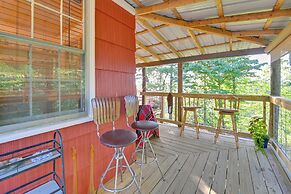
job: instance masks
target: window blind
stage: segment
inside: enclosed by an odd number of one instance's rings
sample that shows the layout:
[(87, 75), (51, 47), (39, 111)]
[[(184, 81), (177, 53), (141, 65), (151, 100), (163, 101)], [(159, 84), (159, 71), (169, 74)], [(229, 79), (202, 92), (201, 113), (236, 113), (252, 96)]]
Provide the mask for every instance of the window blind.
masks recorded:
[(85, 91), (84, 74), (85, 70), (84, 59), (85, 52), (83, 42), (84, 29), (83, 14), (83, 1), (73, 0), (33, 0), (29, 1), (19, 0), (1, 1), (0, 12), (0, 90), (0, 126), (60, 116), (85, 111)]

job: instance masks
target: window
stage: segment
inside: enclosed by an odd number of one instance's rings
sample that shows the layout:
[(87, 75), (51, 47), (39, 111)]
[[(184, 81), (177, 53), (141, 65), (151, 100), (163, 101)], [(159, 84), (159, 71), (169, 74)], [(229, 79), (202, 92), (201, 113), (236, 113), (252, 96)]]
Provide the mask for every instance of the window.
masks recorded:
[(85, 73), (84, 58), (85, 54), (84, 45), (84, 28), (83, 15), (84, 9), (83, 0), (33, 0), (27, 1), (21, 0), (1, 1), (0, 12), (0, 90), (0, 126), (30, 121), (83, 112), (85, 111)]

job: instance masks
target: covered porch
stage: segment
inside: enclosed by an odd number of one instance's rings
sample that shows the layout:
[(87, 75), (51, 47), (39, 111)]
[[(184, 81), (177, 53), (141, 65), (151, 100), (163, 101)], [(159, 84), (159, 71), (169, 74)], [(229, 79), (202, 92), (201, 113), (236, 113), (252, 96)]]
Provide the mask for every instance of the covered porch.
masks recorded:
[[(159, 173), (155, 164), (151, 164), (144, 169), (144, 177), (142, 185), (142, 193), (238, 193), (290, 193), (290, 181), (278, 161), (271, 148), (267, 149), (265, 155), (260, 152), (255, 152), (254, 145), (252, 141), (248, 139), (240, 138), (240, 148), (236, 149), (233, 137), (226, 135), (222, 136), (217, 144), (213, 144), (213, 134), (205, 131), (201, 132), (200, 139), (196, 139), (196, 135), (194, 130), (190, 128), (186, 128), (184, 136), (180, 138), (179, 129), (174, 125), (160, 124), (160, 138), (156, 138), (152, 139), (153, 146), (158, 156), (162, 170), (165, 174), (165, 181), (163, 181)], [(119, 187), (125, 185), (130, 177), (129, 173), (125, 172), (123, 182), (118, 182)], [(136, 188), (132, 188), (122, 193), (137, 193)], [(132, 165), (138, 176), (140, 167), (136, 164)], [(107, 186), (114, 186), (114, 180), (107, 182)], [(101, 188), (97, 193), (106, 193)]]
[[(102, 179), (108, 187), (124, 187), (131, 181), (141, 178), (140, 187), (136, 184), (121, 192), (113, 188), (113, 193), (144, 193), (207, 193), (217, 194), (238, 193), (242, 194), (291, 193), (291, 46), (291, 0), (87, 0), (11, 0), (0, 3), (0, 175), (0, 193), (53, 193), (84, 194), (106, 193), (101, 186)], [(238, 93), (235, 87), (230, 92), (220, 87), (214, 92), (205, 86), (204, 91), (187, 90), (183, 80), (188, 70), (184, 68), (187, 64), (205, 60), (228, 59), (235, 61), (239, 57), (249, 58), (259, 54), (269, 55), (269, 62), (267, 89), (261, 94), (259, 89), (251, 94), (247, 91)], [(148, 161), (158, 159), (164, 180), (155, 163), (149, 164), (141, 170), (131, 157), (136, 148), (137, 132), (141, 128), (134, 128), (131, 124), (136, 122), (137, 112), (132, 111), (132, 118), (128, 118), (125, 96), (139, 100), (136, 105), (150, 105), (159, 126), (160, 137), (150, 138), (158, 158), (147, 149), (145, 154)], [(265, 152), (256, 151), (255, 145), (248, 130), (249, 120), (255, 115), (261, 118), (266, 127), (270, 141)], [(171, 64), (170, 74), (176, 72), (177, 78), (174, 89), (161, 89), (155, 86), (149, 87), (151, 83), (149, 68), (162, 67)], [(233, 108), (232, 101), (227, 114), (233, 113), (231, 119), (221, 121), (222, 116), (217, 114), (217, 104), (221, 104), (230, 99), (235, 99), (236, 106), (240, 101), (240, 108)], [(285, 72), (290, 78), (287, 83), (285, 93), (281, 92), (282, 84), (282, 61), (290, 70)], [(118, 160), (128, 158), (130, 165), (126, 162), (127, 170), (123, 171), (122, 161), (119, 171)], [(199, 107), (198, 113), (185, 114), (185, 106), (195, 109)], [(130, 135), (124, 136), (110, 135), (119, 130)], [(116, 165), (114, 169), (115, 173), (110, 172), (105, 175), (111, 164)], [(110, 134), (108, 139), (101, 141), (103, 134)], [(238, 123), (230, 125), (239, 113)], [(226, 78), (226, 74), (216, 74), (217, 78)], [(216, 67), (216, 63), (211, 63), (206, 69)], [(202, 73), (198, 72), (186, 76), (194, 77)], [(214, 137), (219, 133), (218, 142), (214, 143)], [(228, 63), (222, 63), (221, 68), (226, 67)], [(160, 82), (162, 86), (167, 86), (167, 82)], [(193, 85), (187, 87), (194, 87), (195, 81), (190, 80)], [(137, 160), (143, 158), (137, 153)], [(160, 76), (153, 74), (153, 79)], [(211, 70), (208, 75), (214, 74)]]

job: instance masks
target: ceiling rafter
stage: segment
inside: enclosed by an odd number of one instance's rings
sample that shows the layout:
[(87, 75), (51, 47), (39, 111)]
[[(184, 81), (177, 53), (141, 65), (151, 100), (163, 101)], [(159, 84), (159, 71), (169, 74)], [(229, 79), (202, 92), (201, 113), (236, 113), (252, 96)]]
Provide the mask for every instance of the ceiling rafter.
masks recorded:
[(154, 36), (155, 37), (166, 47), (176, 55), (179, 57), (182, 57), (182, 55), (176, 51), (176, 50), (163, 36), (159, 33), (146, 21), (142, 19), (139, 19), (139, 22), (153, 34)]
[(146, 46), (138, 40), (136, 40), (136, 44), (143, 49), (149, 53), (154, 57), (158, 59), (159, 60), (161, 60), (161, 57), (151, 50), (152, 49)]
[[(182, 55), (176, 51), (176, 49), (160, 34), (146, 21), (142, 19), (139, 19), (139, 22), (146, 28), (147, 28), (150, 33), (157, 39), (166, 47), (176, 55), (178, 56), (176, 57), (182, 57)], [(135, 3), (141, 8), (146, 7), (138, 0), (134, 0)]]
[(189, 26), (193, 27), (209, 25), (214, 24), (229, 23), (234, 22), (238, 22), (254, 20), (259, 20), (271, 18), (290, 17), (291, 15), (291, 9), (284, 9), (286, 10), (269, 11), (252, 13), (244, 14), (229, 16), (225, 16), (217, 18), (206, 19), (200, 20), (196, 20), (189, 22)]
[[(232, 33), (237, 35), (238, 36), (256, 36), (271, 35), (275, 35), (279, 34), (282, 29), (268, 29), (264, 30), (253, 30), (237, 31), (233, 31)], [(152, 27), (156, 30), (164, 28), (170, 26), (167, 24), (163, 24), (158, 26)], [(141, 35), (149, 32), (147, 31), (149, 30), (145, 29), (144, 30), (137, 32), (136, 31), (136, 35)], [(197, 37), (206, 35), (206, 33), (201, 33), (195, 36), (197, 36)]]
[(135, 55), (136, 59), (137, 59), (144, 62), (148, 62), (147, 61), (144, 57), (138, 56), (137, 54)]
[[(279, 34), (281, 31), (281, 29), (274, 29), (270, 30), (259, 30), (247, 31), (243, 31), (231, 32), (235, 35), (233, 36), (251, 36), (255, 34), (258, 35), (270, 35)], [(170, 43), (173, 43), (179, 41), (190, 39), (192, 39), (192, 37), (191, 36), (187, 36), (185, 37), (179, 38), (167, 41)], [(150, 48), (151, 48), (162, 45), (162, 43), (156, 43), (158, 44), (154, 44), (147, 46)], [(200, 35), (196, 35), (196, 37), (200, 37), (206, 35), (204, 34), (198, 34)], [(231, 40), (233, 39), (230, 39), (229, 44), (231, 44)]]
[[(204, 48), (215, 48), (223, 46), (228, 46), (229, 44), (229, 42), (224, 43), (216, 44), (212, 45), (204, 46)], [(199, 52), (199, 48), (195, 48), (197, 47), (193, 48), (190, 48), (179, 50), (179, 52), (184, 52), (195, 51)], [(162, 56), (165, 58), (167, 57), (165, 56), (171, 54), (171, 52), (163, 52), (165, 53), (160, 53), (157, 55)], [(240, 40), (236, 40), (238, 41), (233, 41), (233, 45), (234, 44), (241, 42)], [(150, 55), (148, 56), (144, 56), (144, 58), (148, 57), (152, 57)]]
[[(194, 44), (197, 48), (199, 48), (201, 54), (205, 54), (205, 50), (202, 47), (197, 37), (193, 31), (189, 29), (188, 28), (188, 32)], [(176, 8), (172, 8), (171, 10), (173, 14), (177, 19), (181, 19), (181, 20), (183, 19), (179, 12), (178, 12)]]
[[(216, 3), (218, 15), (220, 17), (224, 17), (224, 12), (223, 7), (222, 0), (216, 0)], [(222, 30), (224, 30), (225, 32), (226, 28), (226, 24), (225, 23), (221, 23), (220, 25)], [(230, 41), (229, 48), (231, 52), (232, 50), (232, 38), (229, 38), (229, 43)]]
[(227, 30), (223, 31), (222, 29), (208, 26), (191, 27), (191, 23), (183, 20), (176, 19), (170, 18), (163, 16), (155, 14), (146, 14), (148, 15), (140, 16), (138, 17), (149, 20), (156, 21), (182, 27), (188, 29), (192, 29), (200, 31), (206, 33), (216, 34), (217, 35), (231, 38), (235, 38), (244, 41), (249, 42), (260, 45), (265, 46), (269, 43), (266, 40), (258, 38), (252, 37), (237, 37), (232, 34), (232, 32)]
[(201, 45), (197, 37), (193, 31), (189, 29), (188, 28), (188, 33), (189, 33), (193, 41), (199, 50), (201, 54), (205, 54), (205, 50), (204, 49)]
[[(277, 11), (281, 9), (282, 6), (285, 1), (286, 0), (277, 0), (273, 8), (273, 11)], [(273, 20), (272, 18), (268, 18), (264, 25), (263, 29), (265, 30), (269, 28), (271, 25), (273, 21)]]
[[(202, 2), (207, 1), (205, 0), (167, 0), (167, 1), (160, 3), (148, 6), (140, 6), (142, 5), (140, 2), (139, 8), (136, 8), (136, 14), (138, 15), (142, 15), (151, 13), (161, 11), (166, 9), (170, 9), (179, 7)], [(136, 3), (137, 0), (135, 0)]]

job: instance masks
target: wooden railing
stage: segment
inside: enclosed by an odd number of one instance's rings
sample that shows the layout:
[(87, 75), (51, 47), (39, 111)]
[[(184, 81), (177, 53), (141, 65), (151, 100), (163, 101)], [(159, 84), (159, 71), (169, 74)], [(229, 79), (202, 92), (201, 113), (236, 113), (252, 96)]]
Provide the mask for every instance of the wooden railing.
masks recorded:
[[(202, 107), (198, 113), (198, 119), (200, 128), (213, 132), (216, 129), (218, 113), (213, 110), (215, 101), (217, 99), (225, 99), (228, 97), (234, 96), (240, 99), (240, 107), (237, 119), (238, 123), (239, 137), (251, 137), (247, 130), (250, 119), (254, 116), (259, 116), (263, 118), (268, 125), (268, 132), (271, 138), (272, 147), (279, 158), (281, 158), (289, 172), (291, 172), (291, 99), (280, 97), (256, 95), (236, 95), (214, 94), (200, 94), (178, 93), (171, 93), (173, 96), (173, 109), (172, 114), (168, 114), (167, 107), (168, 109), (167, 100), (168, 93), (162, 92), (141, 92), (141, 96), (145, 99), (145, 104), (151, 104), (153, 108), (157, 118), (161, 122), (167, 122), (180, 125), (182, 114), (182, 105), (190, 106), (194, 99), (199, 99), (200, 105)], [(227, 120), (224, 124), (224, 133), (231, 133), (229, 123)], [(192, 126), (191, 118), (191, 114), (187, 119), (191, 121), (185, 125)]]
[[(248, 137), (250, 136), (247, 130), (248, 123), (251, 117), (256, 115), (257, 116), (263, 117), (266, 122), (268, 121), (267, 112), (270, 108), (266, 104), (270, 102), (270, 96), (252, 95), (236, 95), (214, 94), (201, 94), (179, 93), (172, 93), (173, 97), (173, 110), (172, 114), (167, 114), (167, 97), (169, 93), (159, 92), (142, 92), (141, 95), (145, 97), (145, 101), (148, 105), (149, 102), (153, 107), (156, 114), (157, 118), (160, 122), (167, 122), (176, 124), (180, 126), (182, 111), (181, 106), (185, 105), (189, 106), (189, 105), (193, 104), (194, 99), (198, 99), (201, 107), (202, 107), (198, 112), (198, 118), (200, 127), (213, 132), (217, 126), (218, 113), (214, 111), (215, 100), (220, 99), (225, 99), (229, 97), (234, 96), (240, 99), (241, 103), (240, 111), (239, 115), (237, 119), (238, 122), (239, 136), (244, 137)], [(223, 125), (224, 131), (226, 133), (232, 133), (228, 130), (230, 122), (226, 119)], [(190, 122), (185, 125), (192, 126), (191, 118), (190, 114), (188, 117)]]

